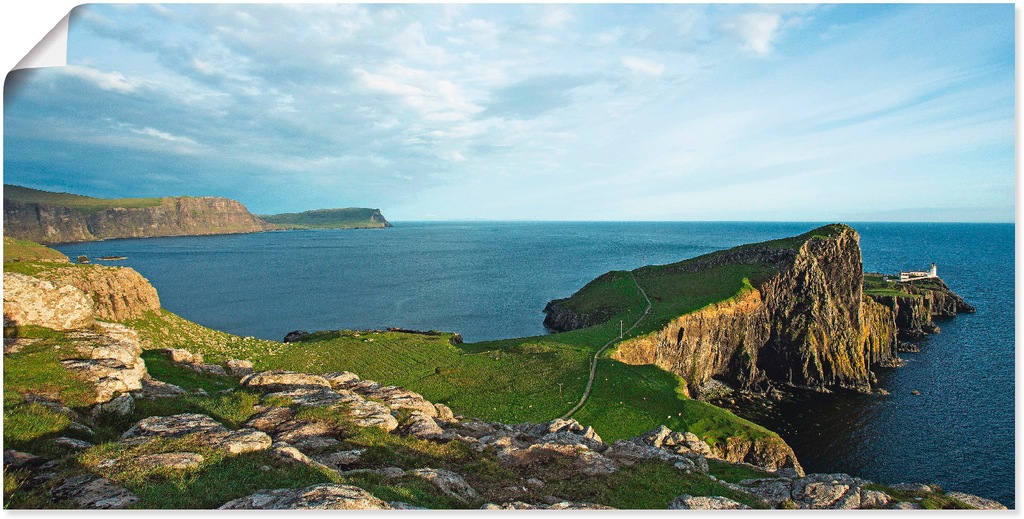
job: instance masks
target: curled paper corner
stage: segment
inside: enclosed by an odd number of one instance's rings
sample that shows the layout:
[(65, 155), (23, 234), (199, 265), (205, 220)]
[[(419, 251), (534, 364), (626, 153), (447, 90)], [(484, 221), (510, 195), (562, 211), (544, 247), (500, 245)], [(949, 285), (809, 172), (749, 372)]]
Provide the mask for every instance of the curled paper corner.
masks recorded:
[(68, 13), (18, 62), (12, 70), (49, 67), (62, 67), (67, 65), (67, 54), (68, 32), (70, 13)]

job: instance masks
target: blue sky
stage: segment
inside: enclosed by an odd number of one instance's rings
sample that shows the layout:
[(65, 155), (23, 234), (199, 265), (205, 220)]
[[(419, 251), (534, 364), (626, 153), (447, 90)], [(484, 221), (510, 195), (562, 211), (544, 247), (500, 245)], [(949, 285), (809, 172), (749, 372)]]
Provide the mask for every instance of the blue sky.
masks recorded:
[(76, 7), (71, 17), (67, 67), (16, 72), (8, 77), (4, 101), (4, 182), (102, 197), (212, 195), (237, 198), (258, 214), (353, 206), (380, 207), (389, 219), (924, 221), (1014, 221), (1014, 5), (578, 4), (110, 5)]

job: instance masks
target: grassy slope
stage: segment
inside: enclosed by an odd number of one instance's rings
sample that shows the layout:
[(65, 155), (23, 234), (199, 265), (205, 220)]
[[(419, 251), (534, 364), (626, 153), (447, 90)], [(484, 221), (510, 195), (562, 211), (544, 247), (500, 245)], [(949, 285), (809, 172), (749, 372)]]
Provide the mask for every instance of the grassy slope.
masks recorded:
[(340, 229), (378, 227), (384, 227), (384, 222), (373, 221), (373, 217), (377, 210), (366, 208), (340, 208), (315, 210), (298, 213), (287, 213), (272, 215), (260, 215), (259, 218), (267, 222), (287, 228), (300, 229)]
[(162, 202), (163, 198), (132, 198), (110, 199), (96, 198), (67, 193), (59, 193), (37, 190), (14, 185), (4, 184), (4, 199), (24, 202), (66, 207), (87, 213), (112, 208), (138, 208), (159, 206)]
[(63, 254), (55, 250), (35, 243), (30, 241), (14, 239), (5, 236), (3, 239), (3, 262), (10, 262), (40, 261), (57, 262), (69, 262), (68, 258)]

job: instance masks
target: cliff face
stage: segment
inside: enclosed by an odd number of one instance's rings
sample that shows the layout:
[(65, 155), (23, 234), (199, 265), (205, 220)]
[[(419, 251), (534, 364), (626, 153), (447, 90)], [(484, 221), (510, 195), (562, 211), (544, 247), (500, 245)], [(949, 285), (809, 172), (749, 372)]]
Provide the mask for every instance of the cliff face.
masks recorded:
[(898, 288), (902, 295), (890, 294), (869, 295), (869, 297), (878, 304), (887, 308), (894, 317), (899, 339), (907, 341), (917, 340), (928, 334), (937, 333), (941, 329), (934, 323), (934, 319), (950, 318), (960, 313), (974, 313), (975, 309), (948, 288), (944, 282), (936, 278), (901, 284)]
[(45, 243), (67, 243), (103, 239), (190, 235), (228, 234), (263, 231), (266, 225), (250, 213), (241, 203), (229, 199), (213, 197), (175, 197), (162, 199), (159, 204), (151, 207), (112, 207), (89, 211), (60, 206), (8, 199), (4, 199), (4, 234), (11, 237)]
[(156, 290), (143, 276), (133, 269), (125, 267), (112, 267), (93, 265), (86, 266), (77, 265), (46, 270), (39, 273), (39, 277), (59, 285), (70, 285), (82, 291), (92, 299), (95, 318), (112, 321), (124, 321), (143, 317), (147, 311), (160, 310), (160, 302)]
[[(702, 385), (712, 377), (720, 377), (744, 387), (754, 387), (773, 381), (820, 389), (832, 386), (869, 390), (874, 377), (870, 371), (873, 366), (889, 365), (896, 360), (896, 322), (891, 312), (863, 295), (863, 276), (858, 234), (852, 228), (837, 225), (829, 235), (814, 235), (787, 254), (768, 248), (750, 247), (712, 257), (713, 262), (741, 261), (766, 263), (776, 266), (776, 273), (757, 283), (752, 290), (731, 299), (676, 318), (661, 330), (622, 343), (612, 357), (631, 364), (653, 364), (684, 377), (691, 393), (699, 394)], [(703, 261), (691, 263), (689, 268), (704, 268)]]

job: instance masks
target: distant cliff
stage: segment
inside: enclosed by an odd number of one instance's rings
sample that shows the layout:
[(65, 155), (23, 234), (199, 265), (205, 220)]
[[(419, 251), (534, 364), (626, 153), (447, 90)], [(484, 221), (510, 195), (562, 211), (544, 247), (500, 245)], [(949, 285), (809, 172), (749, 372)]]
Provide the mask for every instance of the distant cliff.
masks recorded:
[(361, 208), (340, 208), (338, 209), (323, 209), (307, 211), (299, 213), (287, 213), (272, 215), (260, 215), (261, 219), (279, 229), (356, 229), (393, 227), (390, 223), (386, 220), (379, 209)]
[[(738, 247), (669, 265), (634, 270), (637, 282), (662, 305), (671, 306), (673, 300), (709, 291), (721, 283), (735, 285), (722, 297), (699, 304), (691, 310), (670, 314), (651, 332), (623, 342), (611, 357), (629, 364), (653, 364), (684, 378), (690, 393), (699, 394), (712, 376), (750, 389), (773, 383), (783, 383), (815, 389), (842, 387), (869, 392), (875, 379), (872, 368), (897, 364), (898, 337), (904, 337), (915, 327), (930, 329), (932, 315), (950, 315), (967, 305), (951, 292), (907, 287), (901, 289), (920, 293), (886, 296), (865, 295), (859, 235), (847, 225), (830, 225), (793, 238)], [(573, 302), (585, 289), (573, 297), (548, 303), (546, 324), (556, 330), (589, 326), (614, 311), (606, 309), (581, 314), (575, 311), (588, 305)]]
[(4, 236), (44, 243), (64, 243), (116, 238), (132, 238), (166, 236), (226, 234), (264, 231), (268, 226), (253, 215), (239, 202), (225, 198), (211, 197), (178, 197), (139, 199), (101, 199), (63, 193), (53, 193), (4, 184)]

